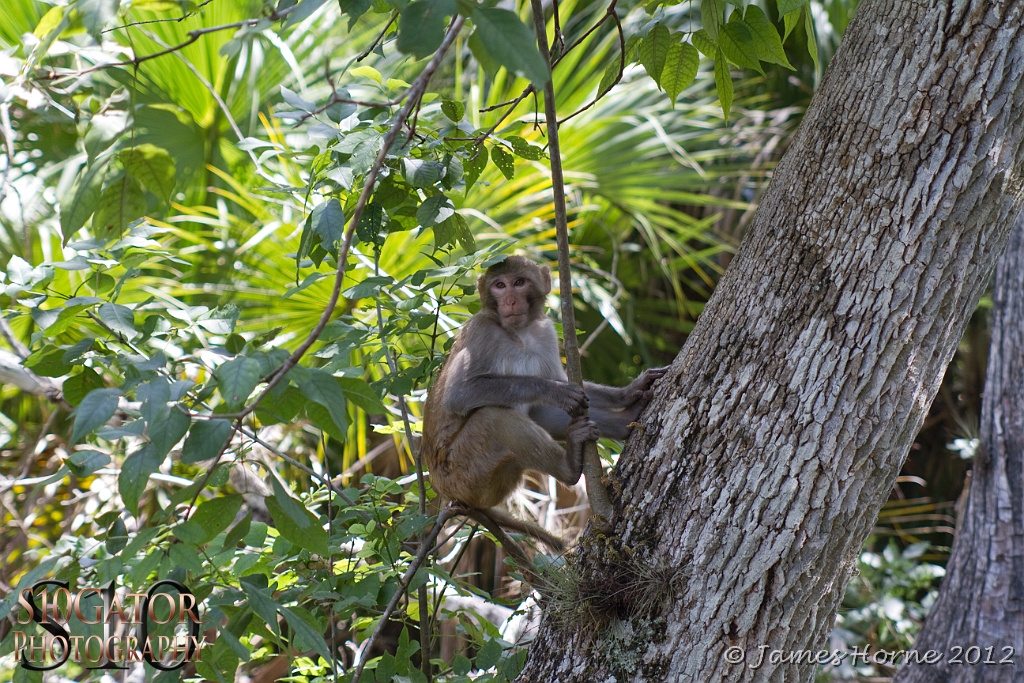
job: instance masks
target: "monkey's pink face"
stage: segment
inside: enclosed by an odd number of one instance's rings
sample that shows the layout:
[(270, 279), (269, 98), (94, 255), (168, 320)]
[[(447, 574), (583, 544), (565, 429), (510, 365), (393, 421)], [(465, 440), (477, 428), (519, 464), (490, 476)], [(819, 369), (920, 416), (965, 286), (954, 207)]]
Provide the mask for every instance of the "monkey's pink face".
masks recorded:
[(528, 320), (530, 306), (529, 301), (530, 295), (533, 291), (534, 285), (530, 279), (512, 274), (496, 276), (490, 283), (489, 290), (497, 305), (497, 309), (502, 325), (508, 328), (520, 327), (525, 324)]

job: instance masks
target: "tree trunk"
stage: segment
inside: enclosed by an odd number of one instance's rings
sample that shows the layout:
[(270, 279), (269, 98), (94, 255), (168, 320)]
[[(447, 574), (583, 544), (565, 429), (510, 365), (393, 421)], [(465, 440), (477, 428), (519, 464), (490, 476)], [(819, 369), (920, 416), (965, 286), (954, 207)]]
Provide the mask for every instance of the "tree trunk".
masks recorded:
[[(991, 342), (981, 418), (981, 449), (975, 458), (966, 512), (961, 521), (938, 599), (913, 647), (919, 657), (909, 659), (894, 680), (898, 683), (937, 682), (977, 683), (1020, 681), (1024, 654), (1024, 354), (1024, 214), (1020, 215), (1006, 249), (997, 264), (991, 323)], [(932, 665), (917, 663), (931, 650), (943, 657)]]
[(1024, 0), (867, 0), (860, 7), (788, 153), (779, 166), (743, 244), (624, 452), (612, 483), (620, 513), (608, 538), (587, 534), (547, 597), (546, 619), (520, 680), (541, 682), (810, 681), (816, 665), (803, 652), (822, 647), (865, 537), (888, 495), (1024, 199)]

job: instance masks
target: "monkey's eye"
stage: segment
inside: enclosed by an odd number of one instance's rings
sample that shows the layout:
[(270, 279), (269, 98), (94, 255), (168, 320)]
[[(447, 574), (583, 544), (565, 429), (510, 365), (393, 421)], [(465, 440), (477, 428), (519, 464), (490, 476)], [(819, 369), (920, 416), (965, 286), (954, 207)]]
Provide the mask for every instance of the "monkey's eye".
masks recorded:
[(494, 287), (498, 289), (502, 289), (505, 288), (505, 283), (502, 281), (497, 281), (494, 283)]
[(519, 278), (514, 282), (514, 286), (519, 287), (524, 285), (525, 284), (525, 280), (523, 278)]

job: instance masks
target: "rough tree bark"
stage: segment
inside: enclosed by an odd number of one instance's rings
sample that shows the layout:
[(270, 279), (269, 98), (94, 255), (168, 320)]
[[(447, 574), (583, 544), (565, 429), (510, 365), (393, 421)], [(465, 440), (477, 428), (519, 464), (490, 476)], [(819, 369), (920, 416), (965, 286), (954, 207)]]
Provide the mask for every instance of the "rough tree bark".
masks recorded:
[(981, 418), (981, 449), (975, 459), (965, 515), (960, 523), (938, 599), (914, 645), (921, 656), (930, 651), (942, 654), (942, 660), (931, 666), (917, 664), (917, 659), (908, 661), (894, 679), (896, 683), (990, 683), (1019, 681), (1024, 663), (1024, 214), (1020, 216), (997, 266), (991, 316), (991, 339)]
[(815, 664), (781, 660), (771, 653), (819, 649), (828, 633), (858, 552), (895, 480), (1024, 198), (1024, 0), (867, 0), (860, 7), (788, 153), (779, 166), (743, 244), (624, 452), (613, 478), (620, 512), (609, 537), (585, 536), (546, 605), (546, 619), (520, 680), (542, 682), (811, 681)]

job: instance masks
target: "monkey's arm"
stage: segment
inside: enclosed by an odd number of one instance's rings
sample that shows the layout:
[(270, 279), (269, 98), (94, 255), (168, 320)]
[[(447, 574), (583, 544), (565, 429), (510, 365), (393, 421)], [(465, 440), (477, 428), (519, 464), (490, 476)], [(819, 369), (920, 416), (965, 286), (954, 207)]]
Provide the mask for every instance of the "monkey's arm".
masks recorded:
[[(618, 412), (609, 410), (591, 407), (588, 414), (591, 421), (597, 425), (601, 437), (624, 441), (628, 435), (629, 424), (634, 421), (638, 413), (622, 411)], [(555, 440), (565, 440), (569, 423), (571, 419), (568, 413), (552, 406), (536, 404), (530, 407), (529, 417), (551, 435)]]
[(513, 407), (524, 404), (543, 403), (555, 406), (568, 413), (574, 413), (587, 406), (587, 398), (583, 389), (567, 382), (526, 375), (504, 375), (490, 372), (488, 368), (474, 368), (468, 354), (460, 353), (450, 359), (445, 382), (444, 396), (446, 407), (455, 414), (464, 415), (477, 408), (488, 406)]

